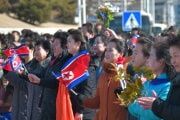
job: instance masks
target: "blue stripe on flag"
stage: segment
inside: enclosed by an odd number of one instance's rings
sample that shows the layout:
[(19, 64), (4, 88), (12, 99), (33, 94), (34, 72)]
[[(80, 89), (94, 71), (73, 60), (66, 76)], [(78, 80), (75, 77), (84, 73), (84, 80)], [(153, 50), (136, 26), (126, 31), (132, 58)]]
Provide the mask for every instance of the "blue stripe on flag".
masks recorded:
[(71, 89), (80, 83), (85, 80), (89, 77), (89, 72), (87, 71), (86, 70), (85, 74), (84, 74), (77, 79), (72, 81), (67, 87), (69, 89)]

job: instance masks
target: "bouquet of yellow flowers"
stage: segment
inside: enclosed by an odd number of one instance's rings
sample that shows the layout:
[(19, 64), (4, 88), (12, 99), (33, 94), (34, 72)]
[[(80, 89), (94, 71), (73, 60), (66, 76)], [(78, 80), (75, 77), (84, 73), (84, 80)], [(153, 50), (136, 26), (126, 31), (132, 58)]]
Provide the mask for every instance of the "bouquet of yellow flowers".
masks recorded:
[(114, 12), (111, 12), (113, 11), (109, 8), (113, 6), (109, 4), (108, 4), (109, 5), (104, 5), (99, 7), (97, 11), (97, 18), (99, 19), (104, 23), (105, 27), (109, 28), (110, 24), (110, 21), (114, 19)]
[(137, 76), (135, 80), (133, 82), (133, 76), (131, 76), (128, 74), (126, 74), (125, 70), (123, 68), (119, 68), (118, 73), (119, 74), (114, 77), (115, 82), (116, 81), (119, 81), (120, 79), (120, 81), (124, 79), (126, 82), (126, 88), (120, 93), (122, 94), (117, 94), (119, 101), (120, 99), (121, 105), (122, 105), (126, 106), (131, 103), (136, 99), (137, 99), (137, 98), (142, 96), (142, 92), (141, 94), (143, 87), (143, 85), (141, 77), (143, 75), (144, 78), (146, 78), (146, 80), (151, 80), (156, 77), (155, 76), (150, 69), (149, 69), (145, 67), (143, 68), (135, 68), (133, 69), (135, 72)]

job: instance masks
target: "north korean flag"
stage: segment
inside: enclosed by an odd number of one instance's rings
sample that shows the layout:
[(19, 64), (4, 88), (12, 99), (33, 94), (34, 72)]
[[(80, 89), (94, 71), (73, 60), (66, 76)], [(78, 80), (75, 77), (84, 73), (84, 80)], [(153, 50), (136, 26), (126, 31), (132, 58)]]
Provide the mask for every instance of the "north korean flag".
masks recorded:
[(14, 54), (14, 50), (12, 48), (8, 48), (6, 49), (2, 49), (3, 52), (5, 56), (10, 57)]
[(12, 48), (11, 46), (11, 48), (3, 49), (2, 49), (4, 53), (7, 57), (12, 57), (10, 56), (14, 55), (14, 53), (18, 54), (20, 56), (25, 56), (29, 55), (29, 51), (28, 47), (24, 44), (21, 44), (20, 46)]
[(3, 65), (3, 69), (7, 70), (8, 71), (17, 71), (21, 68), (23, 64), (20, 58), (17, 54), (15, 54), (11, 57), (9, 57), (7, 62)]
[(59, 73), (55, 75), (57, 79), (64, 83), (67, 88), (70, 89), (71, 89), (80, 83), (88, 78), (89, 76), (88, 70), (87, 70), (89, 65), (90, 59), (90, 58), (89, 54), (87, 50), (83, 51), (74, 56), (67, 61), (64, 65), (60, 71), (60, 75)]
[(135, 47), (138, 40), (139, 36), (138, 34), (133, 34), (132, 39), (132, 48), (134, 48)]
[(29, 49), (25, 44), (21, 44), (20, 46), (13, 48), (15, 50), (16, 54), (18, 54), (20, 56), (28, 56), (29, 54)]

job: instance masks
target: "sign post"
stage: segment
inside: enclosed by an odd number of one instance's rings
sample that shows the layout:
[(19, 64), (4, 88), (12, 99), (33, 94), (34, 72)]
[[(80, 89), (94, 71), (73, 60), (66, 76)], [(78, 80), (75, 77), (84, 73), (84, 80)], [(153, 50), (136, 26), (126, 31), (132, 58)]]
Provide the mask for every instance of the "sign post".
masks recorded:
[(136, 27), (141, 28), (142, 28), (142, 20), (140, 11), (126, 11), (128, 12), (123, 12), (122, 21), (122, 29), (125, 31), (131, 31), (131, 29)]

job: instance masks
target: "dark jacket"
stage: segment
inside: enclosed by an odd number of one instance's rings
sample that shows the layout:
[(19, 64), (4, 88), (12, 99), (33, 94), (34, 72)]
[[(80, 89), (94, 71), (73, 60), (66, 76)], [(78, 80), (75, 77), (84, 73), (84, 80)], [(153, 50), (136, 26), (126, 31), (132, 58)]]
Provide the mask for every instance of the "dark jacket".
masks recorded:
[[(28, 119), (26, 120), (40, 120), (42, 114), (41, 113), (41, 108), (39, 106), (41, 96), (42, 92), (42, 87), (38, 85), (28, 82), (27, 86), (28, 90), (28, 96), (27, 111), (27, 115)], [(40, 62), (38, 62), (34, 59), (31, 63), (31, 64), (28, 69), (28, 72), (36, 75), (40, 78), (42, 78), (45, 74), (47, 67), (50, 61), (51, 57), (49, 57), (47, 58), (39, 63)]]
[(15, 120), (27, 120), (27, 90), (26, 81), (22, 80), (21, 79), (15, 72), (9, 72), (5, 77), (10, 83), (14, 88), (13, 92), (12, 105), (12, 118), (10, 119)]
[(173, 80), (172, 78), (172, 82), (169, 93), (168, 94), (167, 99), (165, 101), (159, 98), (158, 98), (154, 101), (152, 106), (152, 110), (154, 113), (155, 114), (161, 118), (163, 118), (165, 120), (180, 120), (180, 99), (179, 101), (180, 95), (180, 73), (177, 73), (175, 77), (174, 78)]
[[(8, 72), (4, 77), (8, 80), (11, 85), (13, 85), (14, 89), (13, 92), (12, 109), (12, 118), (10, 119), (15, 120), (27, 120), (27, 92), (28, 94), (27, 85), (27, 81), (26, 81), (20, 76), (15, 72)], [(31, 61), (25, 65), (27, 68), (29, 64), (30, 66)]]
[[(80, 83), (80, 84), (73, 88), (74, 91), (87, 97), (92, 97), (94, 95), (96, 88), (96, 71), (97, 65), (96, 65), (94, 60), (92, 58), (88, 69), (89, 74), (90, 74), (88, 79)], [(83, 120), (93, 120), (94, 116), (96, 112), (96, 110), (94, 109), (85, 108), (79, 105), (77, 100), (77, 96), (72, 93), (71, 94), (71, 98), (72, 106), (74, 114), (77, 112), (83, 114)]]
[[(41, 81), (39, 85), (44, 87), (43, 89), (42, 100), (41, 104), (42, 116), (41, 120), (56, 120), (56, 99), (58, 87), (59, 81), (53, 76), (52, 72), (56, 73), (60, 72), (60, 70), (63, 65), (71, 56), (67, 51), (63, 51), (61, 55), (52, 63), (54, 64), (49, 64), (49, 65), (43, 79), (41, 77)], [(53, 58), (50, 63), (54, 60)]]
[[(12, 84), (24, 90), (27, 90), (27, 93), (25, 94), (28, 94), (27, 105), (26, 102), (27, 101), (21, 100), (19, 99), (26, 99), (25, 98), (24, 94), (26, 93), (23, 93), (15, 91), (15, 95), (16, 94), (20, 101), (15, 101), (15, 103), (22, 101), (22, 104), (16, 108), (17, 107), (15, 106), (13, 106), (15, 110), (19, 110), (17, 108), (20, 107), (22, 108), (20, 109), (24, 109), (24, 111), (25, 112), (17, 113), (19, 117), (19, 114), (24, 114), (20, 117), (24, 118), (19, 120), (23, 120), (27, 113), (27, 120), (40, 120), (41, 115), (41, 110), (39, 106), (41, 94), (42, 94), (42, 87), (39, 86), (35, 84), (30, 83), (28, 80), (27, 73), (24, 74), (19, 76), (14, 72), (11, 72), (6, 75), (6, 79), (8, 79), (11, 83)], [(46, 70), (49, 63), (51, 57), (46, 58), (46, 59), (39, 63), (37, 60), (33, 59), (30, 63), (26, 65), (26, 68), (28, 72), (36, 75), (39, 77), (45, 76), (44, 75)], [(18, 118), (14, 120), (18, 120), (20, 118)], [(26, 107), (27, 107), (27, 110), (25, 110), (25, 108)], [(22, 106), (24, 106), (25, 107), (23, 108)], [(24, 105), (25, 103), (26, 104), (25, 106)], [(21, 95), (23, 96), (19, 96), (20, 95)], [(17, 97), (16, 99), (18, 100)], [(19, 105), (18, 103), (17, 105)], [(13, 81), (14, 80), (16, 81)]]

